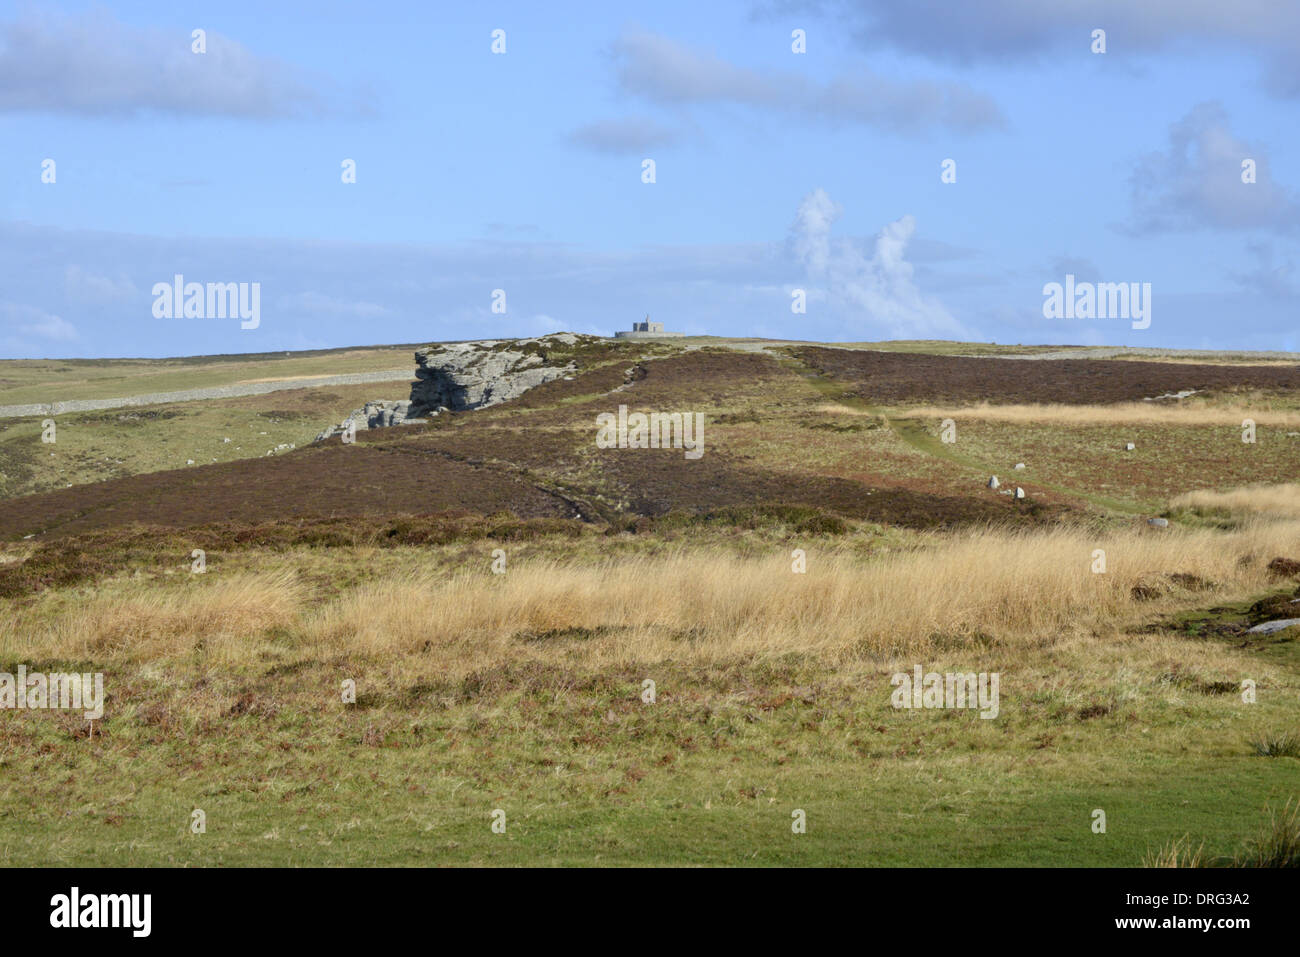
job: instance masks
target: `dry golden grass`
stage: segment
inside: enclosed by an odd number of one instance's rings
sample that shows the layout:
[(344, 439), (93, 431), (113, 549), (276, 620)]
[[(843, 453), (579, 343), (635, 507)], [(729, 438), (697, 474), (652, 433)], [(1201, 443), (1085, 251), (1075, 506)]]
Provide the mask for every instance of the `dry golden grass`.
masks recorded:
[(1210, 356), (1144, 355), (1119, 355), (1111, 357), (1111, 361), (1154, 362), (1189, 365), (1238, 366), (1242, 365), (1272, 367), (1296, 367), (1297, 361), (1290, 359), (1261, 358), (1258, 354), (1247, 354), (1230, 355), (1219, 357)]
[(190, 588), (149, 587), (142, 582), (132, 582), (123, 594), (114, 590), (70, 603), (56, 615), (41, 615), (40, 640), (20, 641), (23, 617), (0, 631), (0, 653), (46, 657), (53, 655), (84, 660), (112, 661), (116, 660), (147, 661), (182, 658), (201, 651), (217, 664), (244, 660), (263, 632), (297, 622), (306, 605), (306, 591), (289, 572), (277, 572), (268, 574), (242, 575), (227, 579), (195, 580)]
[[(1143, 402), (1130, 402), (1111, 405), (990, 405), (986, 403), (957, 407), (923, 406), (907, 409), (897, 414), (910, 418), (971, 419), (1017, 424), (1052, 424), (1066, 427), (1135, 424), (1242, 427), (1243, 420), (1250, 418), (1260, 427), (1300, 430), (1300, 412), (1236, 405), (1214, 406), (1198, 404)], [(871, 413), (837, 404), (819, 406), (817, 411), (834, 414), (863, 415)]]
[(1176, 497), (1169, 503), (1176, 508), (1221, 509), (1236, 514), (1253, 514), (1287, 518), (1300, 518), (1300, 483), (1287, 483), (1275, 485), (1250, 486), (1222, 492), (1206, 490), (1189, 492)]
[[(1080, 528), (1020, 533), (985, 530), (929, 538), (922, 547), (863, 559), (843, 551), (810, 549), (806, 574), (794, 574), (787, 554), (756, 560), (700, 550), (593, 564), (537, 560), (513, 565), (507, 574), (438, 575), (413, 548), (409, 571), (387, 582), (363, 584), (322, 599), (290, 571), (211, 575), (171, 583), (120, 581), (71, 603), (47, 597), (8, 616), (0, 628), (0, 653), (10, 658), (64, 658), (143, 663), (164, 660), (251, 663), (289, 654), (315, 660), (357, 657), (451, 677), (509, 662), (538, 660), (596, 669), (667, 660), (704, 666), (794, 653), (829, 664), (884, 663), (957, 650), (969, 655), (1020, 656), (1096, 640), (1160, 613), (1254, 593), (1269, 587), (1265, 565), (1272, 556), (1300, 554), (1300, 521), (1251, 522), (1239, 530), (1126, 530), (1096, 535)], [(1168, 580), (1176, 572), (1214, 583), (1204, 592)], [(1158, 597), (1137, 603), (1130, 592), (1139, 583), (1156, 586)], [(1092, 572), (1097, 548), (1106, 551), (1106, 573)]]
[(1185, 836), (1166, 845), (1157, 852), (1147, 854), (1143, 860), (1143, 866), (1150, 868), (1199, 868), (1207, 865), (1204, 851), (1204, 842), (1193, 846), (1189, 837)]

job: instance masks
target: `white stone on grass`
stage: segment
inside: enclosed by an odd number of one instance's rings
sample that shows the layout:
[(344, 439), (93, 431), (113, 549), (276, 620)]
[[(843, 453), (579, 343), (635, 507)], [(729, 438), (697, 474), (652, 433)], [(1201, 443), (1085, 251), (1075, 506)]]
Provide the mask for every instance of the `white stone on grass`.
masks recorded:
[(1300, 626), (1300, 618), (1294, 618), (1290, 619), (1283, 619), (1262, 623), (1249, 629), (1247, 633), (1252, 634), (1271, 634), (1293, 626)]

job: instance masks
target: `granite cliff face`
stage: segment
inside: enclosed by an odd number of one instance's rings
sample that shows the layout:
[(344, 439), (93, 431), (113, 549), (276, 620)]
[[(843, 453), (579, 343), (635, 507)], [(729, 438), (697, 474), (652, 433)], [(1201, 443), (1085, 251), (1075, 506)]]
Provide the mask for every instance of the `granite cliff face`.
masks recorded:
[(320, 432), (317, 442), (345, 432), (349, 420), (360, 430), (419, 422), (444, 412), (475, 410), (508, 401), (541, 384), (572, 375), (578, 368), (571, 358), (575, 349), (603, 342), (602, 337), (565, 333), (557, 333), (533, 339), (486, 340), (433, 345), (416, 351), (416, 377), (407, 400), (375, 400), (352, 412), (348, 420)]
[(557, 333), (535, 339), (493, 340), (434, 345), (415, 352), (417, 380), (411, 388), (409, 416), (419, 417), (442, 408), (458, 411), (482, 408), (512, 399), (537, 386), (574, 373), (577, 365), (564, 357), (577, 345), (600, 341), (599, 337)]

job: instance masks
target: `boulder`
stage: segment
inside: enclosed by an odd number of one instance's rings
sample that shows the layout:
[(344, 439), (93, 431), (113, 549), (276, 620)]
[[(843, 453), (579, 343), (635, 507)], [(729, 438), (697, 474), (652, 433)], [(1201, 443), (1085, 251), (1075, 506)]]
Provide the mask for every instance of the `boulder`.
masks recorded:
[(320, 442), (345, 432), (350, 420), (358, 431), (425, 421), (410, 415), (410, 400), (373, 400), (368, 402), (361, 408), (353, 410), (343, 422), (329, 427), (317, 435), (315, 441)]
[(1292, 618), (1288, 619), (1281, 619), (1262, 623), (1248, 629), (1247, 633), (1252, 634), (1271, 634), (1295, 626), (1300, 626), (1300, 618)]
[(988, 480), (987, 487), (991, 489), (996, 489), (1000, 487), (1000, 483), (996, 476), (993, 476)]
[(377, 428), (403, 424), (409, 419), (410, 400), (386, 401), (368, 401), (361, 411), (359, 419), (364, 420), (366, 428)]
[(1169, 523), (1166, 518), (1152, 518), (1148, 520), (1148, 524), (1153, 527), (1162, 528), (1168, 527)]

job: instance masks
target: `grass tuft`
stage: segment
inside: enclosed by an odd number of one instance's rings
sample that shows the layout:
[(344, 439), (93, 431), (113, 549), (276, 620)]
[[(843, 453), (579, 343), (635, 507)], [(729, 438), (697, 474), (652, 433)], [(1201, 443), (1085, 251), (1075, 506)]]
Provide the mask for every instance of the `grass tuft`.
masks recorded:
[(1251, 742), (1256, 754), (1263, 757), (1283, 757), (1300, 758), (1300, 736), (1290, 732), (1273, 733), (1269, 732), (1254, 738)]

